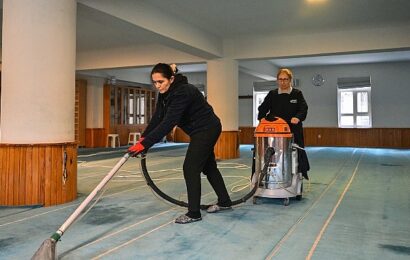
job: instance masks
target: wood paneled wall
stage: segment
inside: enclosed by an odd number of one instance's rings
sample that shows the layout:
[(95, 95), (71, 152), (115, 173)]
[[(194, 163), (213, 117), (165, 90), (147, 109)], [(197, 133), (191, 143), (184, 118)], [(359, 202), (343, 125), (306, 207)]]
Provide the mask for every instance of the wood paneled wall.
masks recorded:
[[(381, 128), (359, 129), (312, 127), (304, 127), (305, 146), (335, 146), (358, 147), (369, 147), (392, 148), (410, 148), (410, 128)], [(254, 127), (240, 127), (240, 144), (253, 144), (253, 137)]]
[(255, 143), (255, 139), (254, 135), (255, 127), (239, 127), (239, 136), (240, 144), (253, 144)]
[(230, 159), (239, 158), (240, 154), (239, 145), (239, 131), (222, 131), (222, 132), (214, 148), (215, 156), (218, 159)]
[(85, 147), (89, 148), (104, 147), (106, 146), (106, 139), (107, 137), (106, 132), (104, 128), (87, 128), (86, 130)]
[(325, 127), (315, 128), (310, 127), (304, 129), (305, 141), (305, 146), (337, 146), (360, 147), (369, 147), (392, 148), (410, 148), (410, 128), (378, 128), (364, 129), (330, 128), (323, 128)]
[[(62, 143), (60, 144), (0, 144), (0, 205), (5, 206), (13, 206), (36, 205), (50, 206), (65, 203), (73, 200), (77, 198), (77, 143)], [(64, 153), (66, 153), (66, 161), (65, 166), (63, 162)], [(64, 166), (66, 171), (66, 177), (64, 180)]]
[[(214, 150), (217, 159), (231, 159), (240, 157), (239, 144), (239, 131), (222, 131)], [(171, 135), (174, 142), (191, 142), (189, 137), (181, 128), (176, 128)]]
[(171, 141), (178, 142), (186, 143), (190, 142), (190, 138), (183, 130), (178, 127), (176, 127), (173, 131), (172, 138), (174, 139)]

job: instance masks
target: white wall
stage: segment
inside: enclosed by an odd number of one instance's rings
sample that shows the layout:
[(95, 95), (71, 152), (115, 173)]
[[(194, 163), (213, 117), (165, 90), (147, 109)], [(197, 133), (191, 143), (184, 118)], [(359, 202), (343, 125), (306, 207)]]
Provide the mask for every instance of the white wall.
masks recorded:
[[(301, 82), (301, 88), (309, 105), (309, 114), (304, 126), (324, 126), (337, 127), (337, 78), (344, 77), (349, 77), (370, 76), (372, 84), (372, 116), (374, 128), (381, 127), (410, 127), (410, 117), (407, 115), (410, 110), (410, 62), (399, 62), (397, 63), (382, 63), (351, 65), (326, 66), (303, 68), (295, 68), (294, 73)], [(314, 73), (321, 73), (326, 80), (325, 84), (321, 87), (314, 87), (310, 82)]]
[[(410, 109), (410, 62), (398, 62), (396, 63), (380, 63), (349, 65), (319, 66), (300, 67), (292, 68), (294, 73), (294, 77), (300, 80), (300, 84), (298, 88), (302, 90), (309, 107), (308, 117), (304, 123), (305, 126), (314, 127), (338, 127), (337, 118), (337, 78), (344, 77), (351, 77), (370, 76), (372, 83), (372, 111), (373, 127), (391, 127), (406, 128), (410, 127), (410, 116), (408, 116)], [(252, 126), (253, 115), (252, 109), (253, 99), (239, 99), (239, 126)], [(241, 96), (252, 95), (253, 85), (253, 81), (261, 81), (261, 79), (244, 73), (239, 72), (238, 95)], [(188, 78), (189, 82), (195, 84), (206, 84), (206, 72), (199, 73), (184, 73)], [(311, 84), (311, 77), (317, 73), (321, 73), (326, 80), (323, 86), (317, 88)], [(272, 72), (273, 77), (277, 72)]]
[[(348, 77), (371, 76), (372, 86), (372, 109), (373, 127), (391, 127), (406, 128), (410, 127), (410, 116), (408, 116), (410, 109), (410, 62), (400, 62), (396, 63), (381, 63), (352, 65), (322, 66), (293, 68), (294, 77), (300, 80), (300, 88), (303, 92), (306, 100), (309, 106), (308, 116), (304, 124), (305, 126), (316, 127), (337, 127), (337, 78), (344, 77)], [(252, 114), (248, 113), (252, 110), (252, 103), (247, 101), (240, 101), (240, 113), (239, 126), (248, 126), (252, 125)], [(246, 95), (246, 93), (251, 93), (251, 85), (247, 76), (240, 74), (239, 86), (240, 88), (240, 95)], [(321, 73), (326, 80), (323, 86), (317, 88), (311, 84), (311, 78), (316, 73)]]
[(194, 84), (204, 84), (206, 87), (207, 80), (207, 76), (206, 72), (198, 72), (184, 73), (184, 71), (180, 71), (183, 75), (187, 76), (189, 83)]
[[(252, 126), (253, 115), (252, 106), (253, 99), (239, 99), (238, 105), (239, 109), (238, 113), (239, 115), (238, 122), (239, 126)], [(247, 96), (253, 94), (253, 82), (258, 81), (263, 81), (263, 79), (256, 77), (250, 75), (239, 71), (238, 92), (238, 96)], [(187, 76), (188, 80), (191, 84), (204, 84), (206, 87), (206, 72), (186, 73), (181, 72), (186, 76)]]
[[(253, 98), (246, 98), (242, 99), (239, 99), (239, 126), (252, 126), (253, 116)], [(253, 94), (253, 83), (256, 81), (263, 81), (262, 79), (243, 73), (239, 73), (239, 82), (238, 86), (239, 90), (239, 96), (252, 96)], [(274, 72), (272, 72), (272, 77), (274, 74)]]

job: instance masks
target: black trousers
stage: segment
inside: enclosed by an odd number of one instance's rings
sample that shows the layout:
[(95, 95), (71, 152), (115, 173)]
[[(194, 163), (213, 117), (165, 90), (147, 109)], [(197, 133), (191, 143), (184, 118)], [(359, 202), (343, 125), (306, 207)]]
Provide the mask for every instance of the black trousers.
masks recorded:
[[(302, 173), (303, 177), (308, 180), (309, 178), (307, 173), (310, 169), (310, 166), (308, 158), (305, 150), (301, 150), (297, 149), (298, 157), (298, 171)], [(303, 148), (305, 147), (304, 143), (304, 139), (302, 123), (300, 123), (297, 125), (288, 124), (291, 126), (291, 130), (293, 134), (294, 138), (294, 142), (298, 145)]]
[(211, 128), (205, 131), (200, 132), (190, 136), (190, 141), (184, 162), (183, 169), (184, 177), (187, 189), (188, 199), (188, 211), (193, 212), (200, 212), (201, 186), (201, 172), (206, 175), (208, 180), (215, 192), (218, 198), (218, 204), (224, 206), (231, 206), (231, 201), (229, 195), (225, 186), (224, 181), (218, 168), (215, 160), (214, 147), (218, 139), (221, 132), (221, 125)]

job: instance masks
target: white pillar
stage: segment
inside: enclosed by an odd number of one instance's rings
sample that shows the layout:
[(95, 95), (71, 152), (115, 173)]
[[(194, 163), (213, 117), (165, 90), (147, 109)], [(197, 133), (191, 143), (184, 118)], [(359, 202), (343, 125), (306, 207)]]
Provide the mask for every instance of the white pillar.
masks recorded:
[(87, 91), (86, 114), (86, 128), (103, 128), (103, 88), (105, 79), (101, 78), (87, 78)]
[(232, 59), (224, 58), (225, 59), (220, 59), (208, 61), (207, 66), (207, 100), (213, 107), (216, 113), (221, 120), (223, 129), (223, 131), (238, 131), (238, 62)]
[(2, 70), (1, 117), (1, 143), (23, 144), (36, 143), (57, 143), (74, 141), (75, 72), (76, 38), (76, 0), (3, 0)]

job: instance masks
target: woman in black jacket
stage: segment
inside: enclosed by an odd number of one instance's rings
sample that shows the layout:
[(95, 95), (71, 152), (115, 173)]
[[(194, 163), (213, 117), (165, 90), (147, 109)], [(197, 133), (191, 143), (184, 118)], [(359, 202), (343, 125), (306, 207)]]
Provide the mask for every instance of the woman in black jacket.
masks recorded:
[(129, 148), (129, 152), (134, 156), (148, 149), (165, 136), (176, 126), (180, 127), (186, 133), (190, 136), (190, 140), (183, 166), (183, 170), (188, 196), (188, 212), (175, 219), (175, 223), (184, 224), (201, 220), (200, 204), (201, 194), (201, 172), (205, 175), (216, 193), (218, 198), (217, 204), (210, 206), (207, 210), (208, 214), (231, 208), (232, 203), (226, 188), (222, 177), (217, 167), (214, 152), (214, 147), (218, 139), (222, 129), (220, 121), (214, 112), (212, 107), (208, 104), (201, 92), (194, 86), (188, 83), (187, 78), (180, 74), (176, 74), (177, 69), (167, 64), (159, 63), (152, 68), (151, 76), (154, 86), (158, 89), (159, 93), (155, 112), (152, 118), (138, 143)]
[[(293, 88), (292, 83), (293, 75), (290, 69), (282, 68), (277, 72), (277, 80), (279, 88), (270, 91), (262, 103), (258, 108), (258, 120), (265, 118), (272, 121), (275, 117), (279, 117), (285, 120), (289, 125), (293, 134), (294, 142), (300, 147), (304, 148), (303, 124), (302, 123), (306, 118), (308, 110), (308, 106), (305, 100), (301, 90)], [(308, 179), (307, 171), (310, 170), (308, 159), (305, 151), (298, 149), (298, 167), (304, 178)]]

